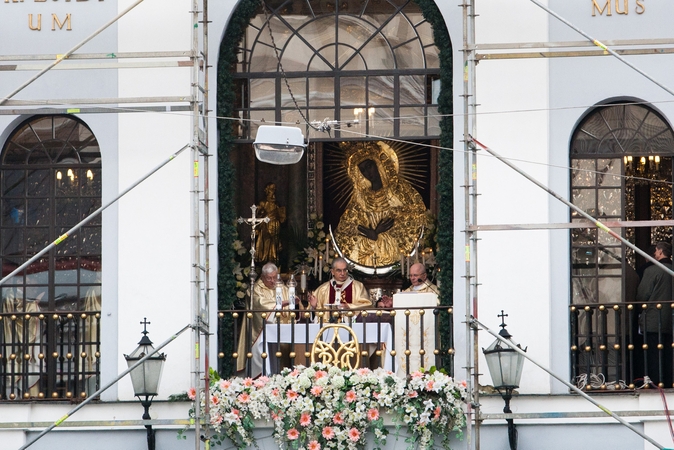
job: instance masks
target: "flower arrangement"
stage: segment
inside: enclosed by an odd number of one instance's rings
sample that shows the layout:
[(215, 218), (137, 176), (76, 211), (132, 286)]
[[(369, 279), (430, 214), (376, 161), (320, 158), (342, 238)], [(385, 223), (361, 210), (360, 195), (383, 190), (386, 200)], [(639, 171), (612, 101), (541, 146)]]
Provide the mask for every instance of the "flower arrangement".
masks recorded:
[(236, 298), (242, 301), (248, 293), (249, 286), (246, 280), (250, 273), (250, 254), (243, 245), (243, 241), (239, 240), (235, 240), (232, 245), (235, 252), (235, 259), (234, 261), (236, 264), (233, 270), (233, 274), (236, 280)]
[[(432, 448), (434, 435), (442, 435), (444, 448), (449, 449), (450, 432), (456, 432), (459, 436), (466, 423), (464, 410), (466, 394), (465, 382), (458, 382), (435, 368), (427, 372), (415, 372), (405, 380), (381, 368), (373, 371), (369, 369), (346, 370), (321, 364), (315, 364), (309, 367), (297, 366), (293, 369), (284, 369), (281, 374), (253, 379), (234, 378), (213, 381), (207, 399), (200, 398), (201, 409), (209, 400), (211, 425), (215, 434), (213, 442), (221, 442), (227, 436), (239, 450), (256, 444), (253, 436), (254, 420), (259, 419), (273, 420), (273, 436), (280, 448), (317, 450), (335, 448), (359, 449), (365, 447), (368, 432), (372, 432), (375, 446), (385, 445), (388, 433), (381, 412), (390, 412), (397, 428), (406, 427), (411, 436), (407, 440), (411, 447)], [(196, 394), (192, 390), (188, 395), (194, 400)]]

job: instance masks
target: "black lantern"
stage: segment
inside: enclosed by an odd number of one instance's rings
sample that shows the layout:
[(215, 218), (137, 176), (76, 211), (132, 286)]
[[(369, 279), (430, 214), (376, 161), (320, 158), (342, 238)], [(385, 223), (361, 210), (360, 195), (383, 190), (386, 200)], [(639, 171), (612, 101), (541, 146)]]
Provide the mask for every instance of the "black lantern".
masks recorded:
[[(153, 355), (147, 359), (139, 366), (130, 372), (132, 382), (134, 391), (134, 395), (138, 397), (144, 409), (143, 420), (151, 420), (149, 409), (153, 399), (158, 393), (158, 389), (166, 356), (164, 353)], [(147, 355), (154, 351), (152, 343), (148, 337), (148, 333), (146, 328), (149, 323), (144, 317), (144, 321), (140, 323), (144, 325), (143, 336), (138, 344), (138, 347), (129, 355), (124, 355), (129, 368), (131, 367)], [(155, 450), (155, 435), (152, 425), (145, 425), (147, 432), (148, 450)]]
[[(512, 413), (510, 406), (510, 402), (513, 390), (519, 387), (525, 357), (510, 346), (497, 339), (488, 348), (483, 350), (487, 362), (488, 368), (494, 384), (494, 388), (500, 393), (505, 402), (504, 413)], [(517, 431), (515, 427), (513, 419), (506, 419), (508, 423), (508, 430), (509, 442), (511, 450), (516, 450), (517, 446)], [(513, 341), (510, 334), (505, 327), (504, 318), (508, 316), (502, 310), (499, 316), (502, 319), (501, 328), (499, 335), (521, 350), (521, 346)]]

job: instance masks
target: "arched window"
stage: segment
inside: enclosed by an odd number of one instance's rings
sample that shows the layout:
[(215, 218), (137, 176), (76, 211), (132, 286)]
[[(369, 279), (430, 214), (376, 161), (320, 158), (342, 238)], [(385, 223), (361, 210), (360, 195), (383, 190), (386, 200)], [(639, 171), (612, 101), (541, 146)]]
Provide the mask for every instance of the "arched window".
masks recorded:
[[(674, 133), (665, 118), (652, 108), (640, 103), (622, 103), (595, 107), (578, 125), (571, 140), (571, 202), (602, 222), (672, 220), (672, 162), (674, 154)], [(571, 283), (572, 371), (575, 376), (586, 374), (602, 375), (606, 381), (624, 380), (629, 384), (645, 372), (639, 319), (641, 304), (636, 302), (641, 270), (645, 259), (616, 239), (594, 227), (572, 229), (571, 235)], [(672, 242), (672, 226), (624, 226), (612, 229), (645, 252), (659, 241)], [(576, 213), (572, 213), (571, 220), (577, 222), (584, 220)], [(658, 378), (651, 373), (652, 380)], [(667, 332), (671, 337), (671, 327)]]
[[(23, 398), (47, 396), (51, 398), (81, 396), (83, 392), (89, 392), (91, 376), (97, 374), (97, 337), (101, 295), (101, 219), (99, 215), (11, 279), (2, 286), (2, 315), (19, 312), (31, 313), (30, 319), (10, 321), (3, 317), (1, 354), (20, 356), (22, 364), (5, 364), (1, 396), (13, 398), (19, 393)], [(2, 259), (2, 276), (6, 276), (101, 206), (101, 155), (97, 140), (90, 129), (80, 119), (65, 115), (36, 116), (24, 122), (13, 131), (4, 145), (0, 158), (1, 207), (0, 232), (0, 255)], [(85, 313), (68, 316), (68, 311)]]
[[(261, 8), (250, 23), (239, 48), (239, 59), (236, 69), (236, 108), (241, 119), (237, 137), (251, 140), (260, 121), (304, 124), (298, 107), (309, 121), (322, 121), (326, 118), (344, 121), (359, 119), (362, 124), (357, 131), (378, 136), (402, 136), (415, 137), (436, 136), (440, 134), (437, 101), (440, 88), (438, 51), (433, 40), (432, 27), (423, 17), (419, 6), (411, 0), (364, 2), (317, 2), (287, 0), (283, 1), (267, 1), (268, 15)], [(278, 48), (280, 62), (297, 105), (289, 94), (273, 45)], [(334, 138), (354, 136), (336, 131)], [(325, 138), (324, 134), (311, 132), (310, 137)], [(272, 30), (271, 37), (266, 17)]]

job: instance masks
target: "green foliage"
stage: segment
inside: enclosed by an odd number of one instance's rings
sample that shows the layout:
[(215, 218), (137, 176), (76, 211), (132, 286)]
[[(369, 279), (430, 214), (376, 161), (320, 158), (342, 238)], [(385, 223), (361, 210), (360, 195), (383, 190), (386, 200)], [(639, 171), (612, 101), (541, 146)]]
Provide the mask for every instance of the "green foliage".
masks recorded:
[[(441, 89), (438, 100), (439, 106), (439, 111), (443, 116), (440, 122), (441, 133), (440, 144), (442, 149), (439, 153), (439, 181), (436, 188), (440, 201), (437, 222), (443, 226), (438, 226), (435, 237), (438, 248), (436, 259), (441, 269), (437, 276), (440, 283), (440, 304), (448, 306), (453, 305), (453, 236), (454, 230), (453, 171), (453, 127), (451, 115), (453, 110), (453, 89), (452, 76), (453, 70), (451, 42), (445, 21), (434, 0), (413, 0), (421, 7), (424, 18), (433, 26), (434, 40), (439, 52), (441, 75)], [(453, 326), (450, 314), (441, 313), (439, 331), (441, 336), (442, 354), (446, 355), (448, 350), (453, 348)], [(443, 358), (443, 366), (449, 373), (453, 373), (452, 358)]]
[[(219, 119), (218, 124), (218, 200), (219, 232), (218, 251), (219, 255), (217, 285), (219, 310), (231, 308), (236, 299), (236, 281), (234, 273), (235, 251), (233, 245), (238, 236), (235, 224), (236, 212), (233, 200), (236, 173), (229, 157), (234, 145), (233, 122), (228, 119)], [(232, 117), (236, 100), (232, 73), (235, 69), (236, 59), (236, 49), (250, 20), (259, 6), (259, 0), (241, 0), (232, 16), (221, 44), (219, 54), (217, 82), (217, 117)], [(221, 336), (233, 336), (234, 323), (231, 315), (227, 314), (219, 323)], [(232, 375), (235, 366), (230, 358), (220, 358), (218, 370), (224, 376)], [(231, 355), (234, 351), (232, 339), (226, 339), (220, 346), (220, 350), (226, 355)]]

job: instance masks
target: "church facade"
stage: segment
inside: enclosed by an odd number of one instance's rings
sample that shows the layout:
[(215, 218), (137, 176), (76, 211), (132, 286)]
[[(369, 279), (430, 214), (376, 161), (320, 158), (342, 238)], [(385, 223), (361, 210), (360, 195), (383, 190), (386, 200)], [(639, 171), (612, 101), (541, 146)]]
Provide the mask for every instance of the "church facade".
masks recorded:
[[(533, 360), (588, 394), (664, 447), (672, 445), (659, 387), (667, 398), (672, 389), (671, 298), (644, 298), (640, 284), (658, 242), (672, 243), (673, 85), (669, 82), (674, 40), (669, 25), (674, 5), (646, 0), (452, 3), (428, 0), (325, 0), (150, 1), (5, 1), (0, 4), (0, 39), (8, 44), (0, 53), (0, 251), (3, 261), (0, 414), (0, 435), (9, 448), (19, 448), (127, 368), (124, 355), (132, 353), (145, 328), (156, 345), (170, 339), (161, 388), (151, 407), (159, 448), (194, 448), (192, 432), (186, 441), (175, 438), (188, 416), (189, 401), (168, 402), (168, 396), (187, 393), (206, 358), (223, 376), (235, 373), (233, 326), (217, 312), (245, 306), (250, 247), (257, 249), (256, 269), (272, 259), (284, 274), (306, 275), (310, 290), (327, 279), (329, 264), (337, 255), (345, 256), (364, 285), (394, 292), (409, 285), (410, 262), (422, 262), (440, 291), (440, 305), (453, 308), (450, 356), (441, 363), (477, 391), (474, 405), (482, 420), (465, 431), (455, 448), (509, 448), (502, 398), (494, 392), (482, 352), (494, 338), (466, 326), (467, 312), (492, 330), (504, 310), (509, 331)], [(525, 362), (523, 377), (511, 404), (521, 447), (649, 449), (655, 447), (530, 362)], [(61, 425), (31, 448), (66, 448), (94, 438), (100, 448), (144, 448), (146, 431), (140, 422), (142, 410), (127, 376), (68, 420), (84, 422), (68, 428)], [(299, 127), (308, 144), (299, 164), (273, 166), (256, 158), (254, 144), (259, 128), (271, 125)], [(235, 219), (251, 217), (251, 206), (270, 219), (253, 239), (250, 226)], [(207, 349), (184, 326), (206, 322), (212, 335)]]

